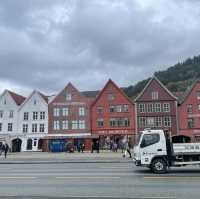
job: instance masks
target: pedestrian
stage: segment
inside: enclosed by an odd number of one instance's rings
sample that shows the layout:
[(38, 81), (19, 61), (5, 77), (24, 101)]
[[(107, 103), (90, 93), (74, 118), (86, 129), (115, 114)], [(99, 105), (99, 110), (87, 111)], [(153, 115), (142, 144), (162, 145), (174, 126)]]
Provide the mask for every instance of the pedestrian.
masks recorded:
[(3, 151), (3, 145), (4, 144), (0, 143), (0, 157)]
[(123, 157), (126, 157), (127, 152), (128, 153), (130, 158), (132, 158), (131, 152), (130, 151), (131, 145), (130, 141), (126, 141), (125, 146), (125, 151)]
[(81, 143), (81, 151), (83, 154), (85, 147), (84, 143)]
[(4, 156), (6, 160), (8, 149), (9, 151), (9, 145), (6, 143), (5, 142), (4, 149)]

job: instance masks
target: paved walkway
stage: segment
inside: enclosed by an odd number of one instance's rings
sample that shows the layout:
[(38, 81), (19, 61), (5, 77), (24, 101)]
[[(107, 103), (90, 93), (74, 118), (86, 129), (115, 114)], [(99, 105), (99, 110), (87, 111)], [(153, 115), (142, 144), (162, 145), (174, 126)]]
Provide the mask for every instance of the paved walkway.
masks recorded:
[(106, 162), (110, 163), (117, 162), (115, 163), (122, 162), (132, 161), (129, 157), (124, 158), (122, 157), (122, 153), (120, 152), (115, 153), (111, 152), (90, 153), (89, 152), (79, 153), (57, 153), (37, 152), (21, 152), (19, 153), (9, 153), (6, 159), (5, 160), (4, 155), (3, 153), (0, 157), (0, 164), (6, 164), (19, 163), (23, 164), (36, 163), (36, 164), (43, 163), (66, 163), (83, 162), (90, 163), (101, 162), (106, 163)]

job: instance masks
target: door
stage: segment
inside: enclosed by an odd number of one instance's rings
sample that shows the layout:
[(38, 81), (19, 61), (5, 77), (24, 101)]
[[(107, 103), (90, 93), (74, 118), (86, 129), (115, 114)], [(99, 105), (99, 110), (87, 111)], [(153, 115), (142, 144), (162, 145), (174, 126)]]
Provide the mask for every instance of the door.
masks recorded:
[(12, 152), (20, 152), (21, 150), (21, 148), (22, 140), (18, 138), (17, 138), (13, 140), (12, 141)]

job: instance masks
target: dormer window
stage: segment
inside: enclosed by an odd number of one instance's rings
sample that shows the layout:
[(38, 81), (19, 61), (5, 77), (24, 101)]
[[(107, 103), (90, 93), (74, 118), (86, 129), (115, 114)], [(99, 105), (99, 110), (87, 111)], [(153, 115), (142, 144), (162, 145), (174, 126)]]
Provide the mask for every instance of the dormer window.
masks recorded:
[(72, 97), (71, 93), (66, 93), (66, 100), (69, 101), (73, 98)]
[(152, 100), (157, 100), (158, 98), (158, 92), (157, 91), (153, 91), (151, 94)]
[(38, 104), (37, 103), (36, 99), (35, 101), (34, 99), (34, 105)]

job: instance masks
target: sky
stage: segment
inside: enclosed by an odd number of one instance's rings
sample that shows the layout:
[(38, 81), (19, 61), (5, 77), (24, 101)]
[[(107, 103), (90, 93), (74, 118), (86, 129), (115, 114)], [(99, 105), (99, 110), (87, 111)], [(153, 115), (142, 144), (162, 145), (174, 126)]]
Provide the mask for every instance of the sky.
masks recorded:
[(139, 81), (151, 76), (156, 71), (165, 69), (177, 63), (195, 55), (200, 55), (200, 1), (196, 0), (8, 0), (4, 1), (0, 1), (0, 93), (6, 88), (27, 96), (35, 89), (39, 90), (49, 95), (59, 92), (69, 81), (73, 84), (80, 90), (98, 90), (102, 88), (109, 78), (113, 80), (121, 87), (133, 85)]

